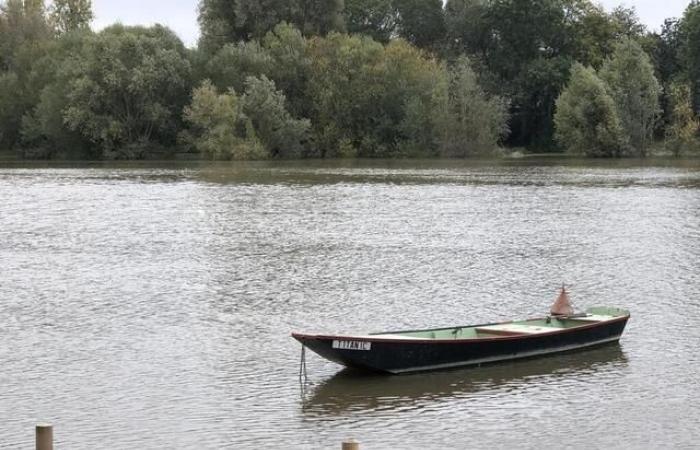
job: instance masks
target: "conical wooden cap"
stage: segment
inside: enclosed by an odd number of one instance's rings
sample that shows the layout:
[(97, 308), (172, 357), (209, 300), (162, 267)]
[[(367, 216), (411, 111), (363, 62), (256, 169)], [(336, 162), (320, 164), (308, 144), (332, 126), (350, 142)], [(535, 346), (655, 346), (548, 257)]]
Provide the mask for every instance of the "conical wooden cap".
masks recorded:
[(553, 315), (573, 315), (574, 311), (569, 301), (568, 294), (564, 286), (562, 288), (558, 298), (553, 305), (550, 312)]

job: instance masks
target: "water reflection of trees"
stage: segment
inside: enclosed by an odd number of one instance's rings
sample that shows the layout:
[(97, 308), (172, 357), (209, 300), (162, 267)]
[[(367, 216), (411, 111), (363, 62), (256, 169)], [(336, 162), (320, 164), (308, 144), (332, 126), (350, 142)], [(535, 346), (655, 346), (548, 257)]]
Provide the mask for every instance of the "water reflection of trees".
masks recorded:
[(364, 411), (400, 409), (419, 402), (428, 402), (488, 393), (493, 390), (494, 395), (504, 390), (508, 391), (543, 382), (550, 384), (576, 377), (588, 377), (616, 371), (627, 366), (627, 358), (619, 344), (548, 357), (515, 361), (478, 367), (395, 376), (359, 372), (347, 369), (338, 373), (317, 385), (302, 387), (302, 412), (309, 417), (331, 415), (352, 411)]

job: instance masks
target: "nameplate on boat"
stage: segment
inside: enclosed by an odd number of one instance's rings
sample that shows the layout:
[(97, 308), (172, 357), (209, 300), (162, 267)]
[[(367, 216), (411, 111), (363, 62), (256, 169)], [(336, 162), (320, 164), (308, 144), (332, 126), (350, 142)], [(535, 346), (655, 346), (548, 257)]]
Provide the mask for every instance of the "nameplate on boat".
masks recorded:
[(362, 341), (342, 340), (333, 340), (332, 344), (332, 348), (337, 349), (351, 350), (370, 351), (371, 349), (371, 342)]

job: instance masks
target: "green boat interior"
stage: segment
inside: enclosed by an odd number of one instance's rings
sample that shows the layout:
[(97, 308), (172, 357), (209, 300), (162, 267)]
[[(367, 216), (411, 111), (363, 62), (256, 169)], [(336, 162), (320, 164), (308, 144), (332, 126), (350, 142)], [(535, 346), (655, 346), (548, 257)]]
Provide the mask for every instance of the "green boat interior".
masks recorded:
[(461, 339), (480, 339), (507, 336), (520, 336), (546, 333), (561, 329), (574, 328), (611, 320), (629, 315), (628, 311), (623, 309), (606, 307), (589, 308), (585, 313), (568, 316), (550, 316), (542, 318), (494, 324), (471, 326), (462, 326), (445, 328), (371, 334), (372, 338), (403, 339), (433, 339), (438, 340)]

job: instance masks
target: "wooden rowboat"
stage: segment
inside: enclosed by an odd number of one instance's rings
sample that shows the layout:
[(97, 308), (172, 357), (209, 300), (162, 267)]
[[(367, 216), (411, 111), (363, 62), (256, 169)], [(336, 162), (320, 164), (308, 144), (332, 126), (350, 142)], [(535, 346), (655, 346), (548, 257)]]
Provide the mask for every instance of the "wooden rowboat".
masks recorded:
[(567, 292), (563, 289), (551, 312), (558, 312), (564, 310), (570, 314), (553, 314), (545, 317), (526, 320), (432, 329), (386, 332), (366, 334), (331, 335), (292, 333), (293, 337), (303, 345), (326, 359), (351, 368), (395, 374), (452, 368), (546, 355), (611, 343), (619, 341), (630, 315), (628, 310), (609, 307), (590, 308), (584, 314), (574, 314), (568, 303)]

